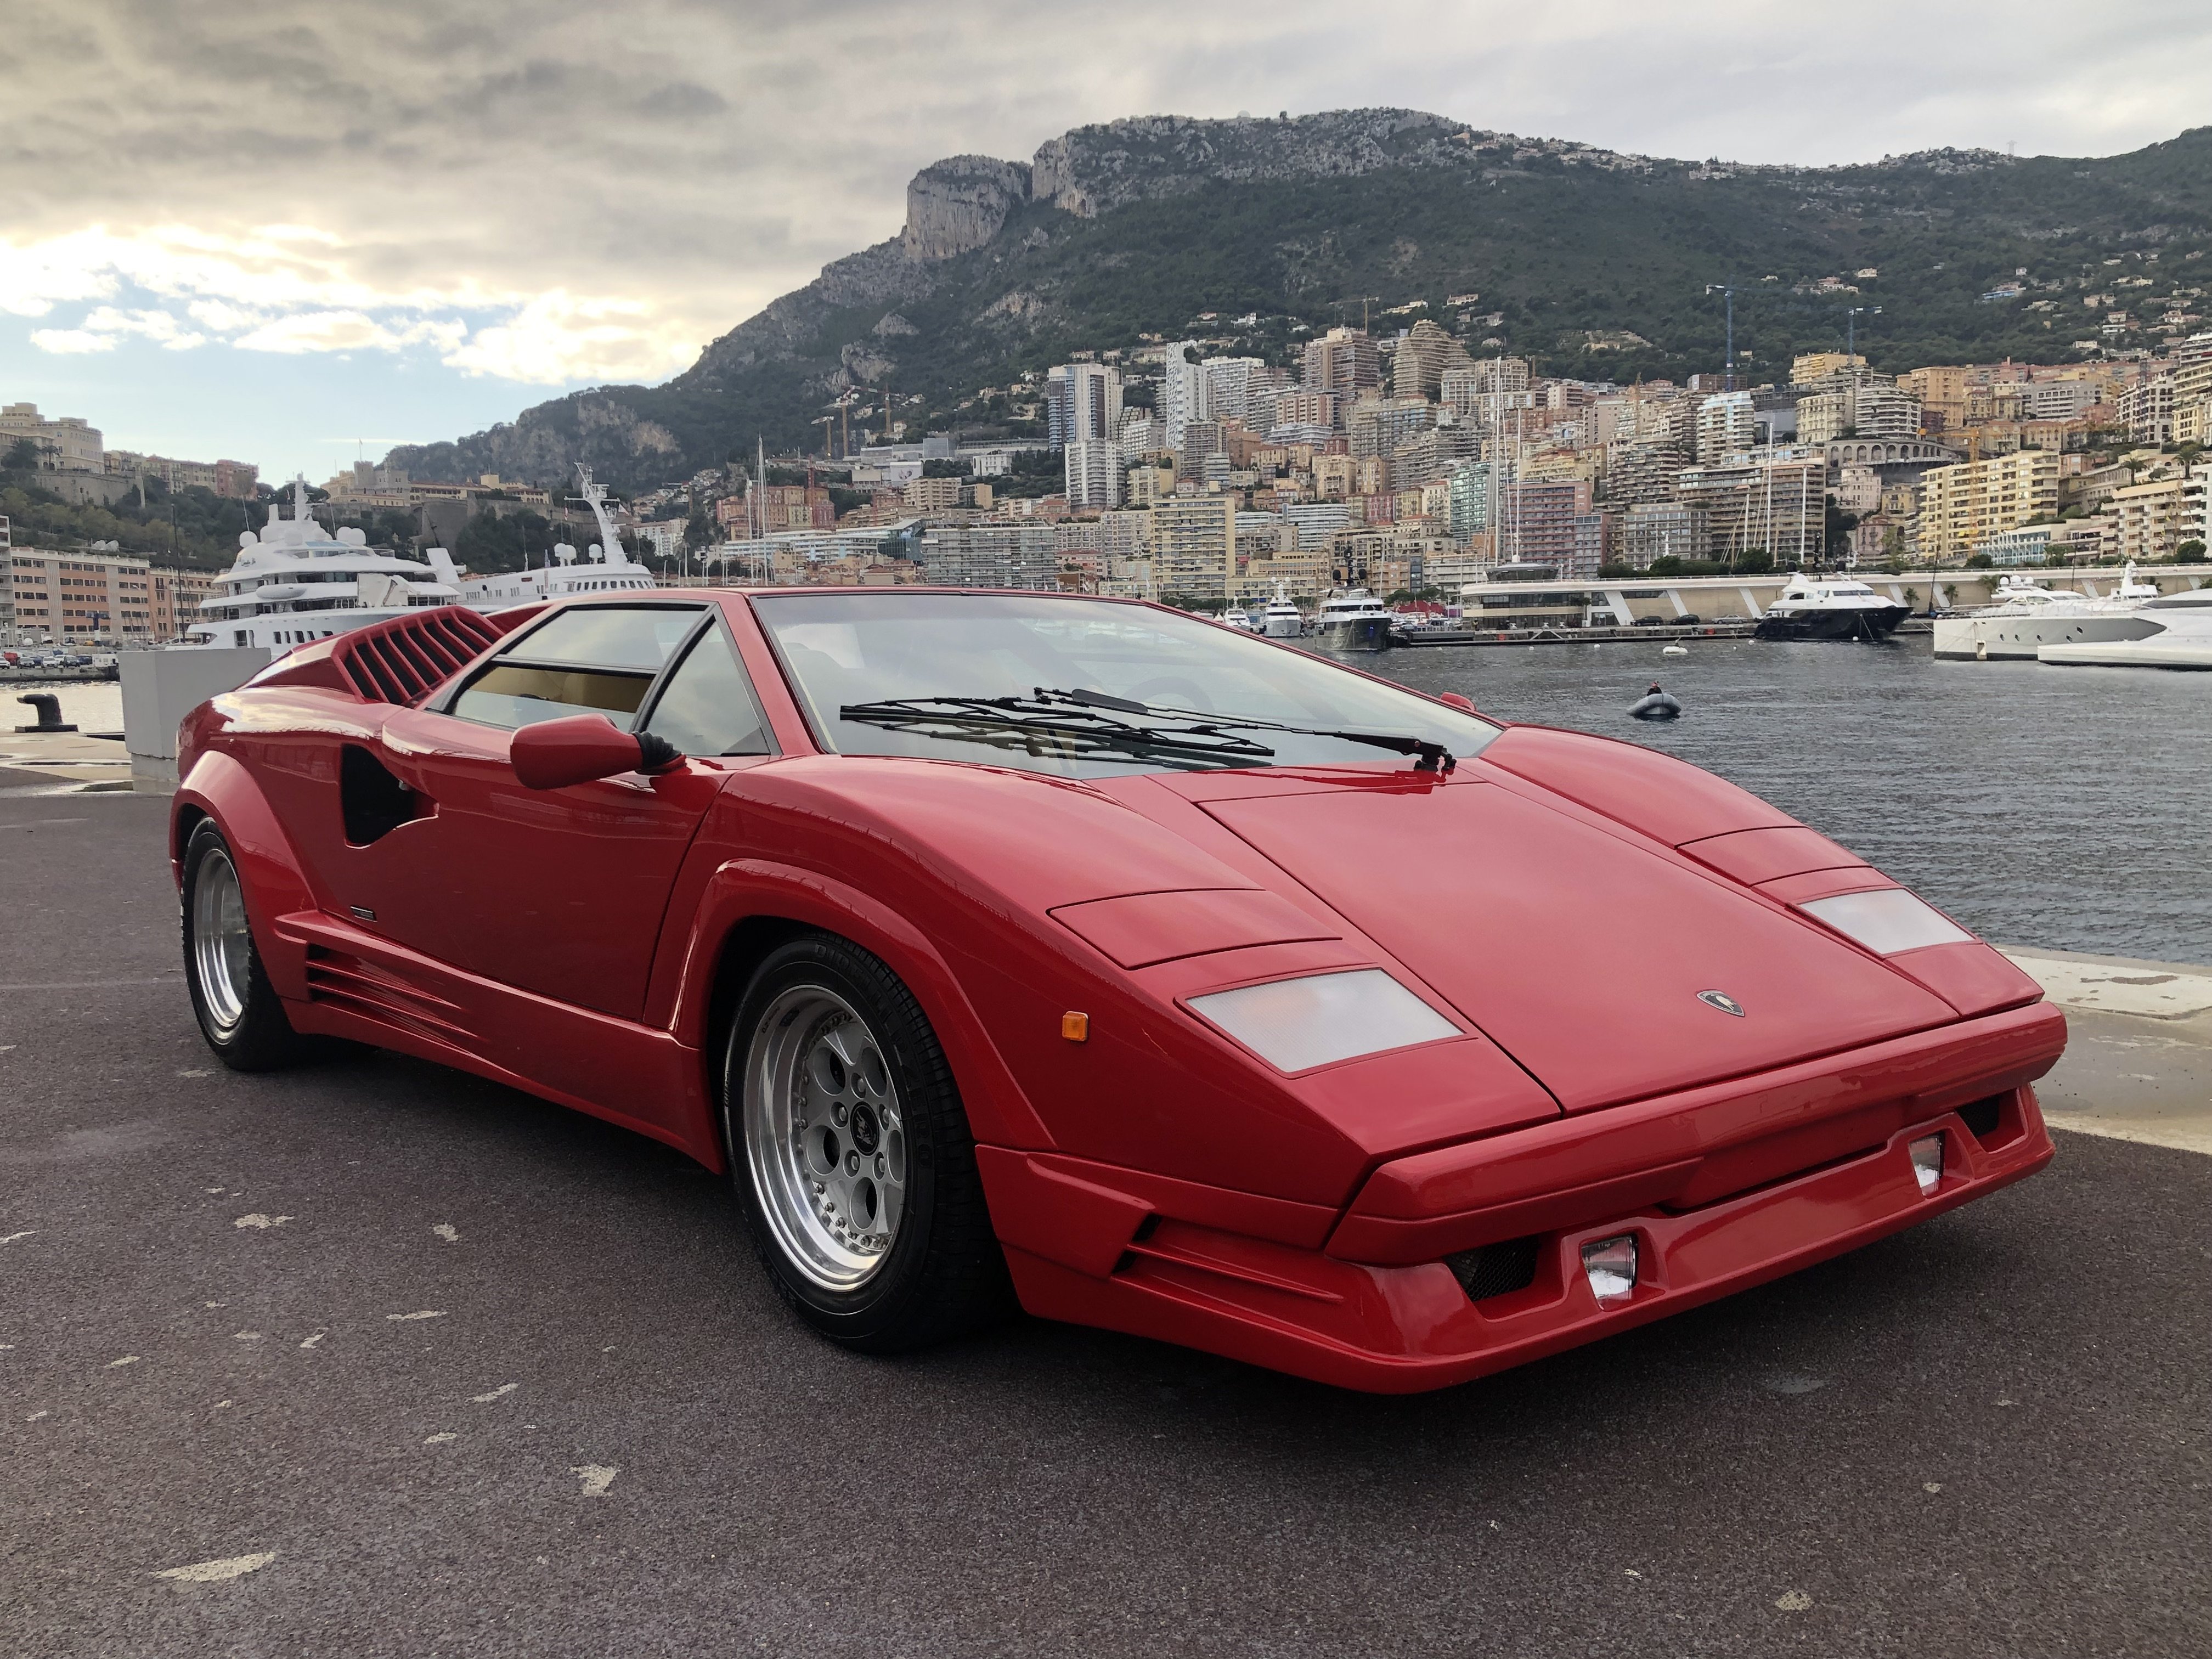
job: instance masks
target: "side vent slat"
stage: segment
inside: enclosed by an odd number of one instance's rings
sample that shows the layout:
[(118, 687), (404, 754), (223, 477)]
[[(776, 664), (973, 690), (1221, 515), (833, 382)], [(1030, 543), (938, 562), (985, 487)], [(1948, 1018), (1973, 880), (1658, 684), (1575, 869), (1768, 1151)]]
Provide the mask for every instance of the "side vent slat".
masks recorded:
[(365, 701), (412, 705), (507, 632), (506, 628), (474, 611), (458, 605), (430, 608), (338, 635), (333, 642), (333, 660), (349, 684)]

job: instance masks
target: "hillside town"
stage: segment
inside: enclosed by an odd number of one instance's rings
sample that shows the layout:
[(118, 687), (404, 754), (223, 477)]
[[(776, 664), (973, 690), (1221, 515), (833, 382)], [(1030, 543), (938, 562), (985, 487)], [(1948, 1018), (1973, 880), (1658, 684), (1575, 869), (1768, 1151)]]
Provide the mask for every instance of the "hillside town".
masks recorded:
[[(970, 395), (960, 410), (987, 436), (909, 432), (893, 395), (856, 387), (830, 408), (820, 455), (757, 453), (635, 495), (618, 515), (624, 540), (669, 585), (933, 585), (1080, 590), (1215, 611), (1284, 594), (1307, 607), (1336, 587), (1449, 605), (1466, 586), (1510, 574), (1570, 581), (1624, 574), (1743, 574), (1807, 567), (1889, 570), (2191, 562), (2212, 538), (2212, 464), (2198, 460), (2212, 432), (2212, 331), (2189, 332), (2197, 289), (2175, 288), (2158, 323), (2161, 347), (2108, 343), (2138, 333), (2121, 302), (2151, 277), (2124, 274), (2085, 300), (2101, 332), (2071, 343), (2075, 362), (1934, 365), (1885, 374), (1854, 349), (1798, 355), (1784, 378), (1753, 383), (1750, 355), (1717, 373), (1626, 383), (1547, 375), (1528, 359), (1468, 343), (1487, 321), (1478, 294), (1453, 295), (1456, 332), (1428, 317), (1425, 301), (1307, 336), (1279, 362), (1217, 349), (1261, 321), (1203, 313), (1188, 338), (1091, 351)], [(324, 481), (318, 510), (415, 551), (437, 545), (543, 562), (563, 538), (588, 539), (591, 522), (557, 488), (495, 477), (444, 483), (364, 460)], [(11, 547), (0, 599), (0, 639), (156, 641), (181, 637), (215, 573), (95, 542), (70, 548)], [(270, 495), (251, 463), (191, 461), (107, 447), (89, 422), (15, 403), (0, 409), (0, 448), (35, 464), (34, 488), (77, 505), (145, 500), (149, 484), (260, 505)], [(1847, 298), (1875, 285), (1877, 271), (1834, 282)]]

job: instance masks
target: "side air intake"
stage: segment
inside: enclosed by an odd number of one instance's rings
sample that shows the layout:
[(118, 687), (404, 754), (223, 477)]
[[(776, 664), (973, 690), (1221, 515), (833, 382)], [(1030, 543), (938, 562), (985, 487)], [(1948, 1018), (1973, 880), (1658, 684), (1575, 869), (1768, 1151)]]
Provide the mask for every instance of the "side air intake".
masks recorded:
[(505, 628), (476, 611), (456, 605), (427, 609), (338, 635), (331, 641), (331, 661), (347, 686), (365, 701), (410, 706), (505, 634)]

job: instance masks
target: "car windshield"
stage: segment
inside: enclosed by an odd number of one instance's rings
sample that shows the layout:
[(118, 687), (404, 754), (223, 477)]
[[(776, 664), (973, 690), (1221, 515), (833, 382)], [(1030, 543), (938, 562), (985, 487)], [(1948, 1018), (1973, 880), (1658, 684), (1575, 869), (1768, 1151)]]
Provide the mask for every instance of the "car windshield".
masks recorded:
[[(1441, 745), (1462, 760), (1480, 750), (1498, 731), (1492, 724), (1347, 671), (1323, 659), (1164, 610), (1077, 598), (958, 593), (853, 593), (763, 596), (753, 603), (820, 741), (833, 752), (967, 759), (1060, 775), (1089, 777), (1197, 767), (1395, 763), (1369, 745), (1324, 733), (1252, 730), (1203, 754), (1132, 736), (1126, 744), (1091, 733), (1074, 745), (1025, 726), (1053, 719), (1026, 706), (1039, 690), (1099, 693), (1146, 706), (1146, 715), (1122, 714), (1133, 733), (1173, 731), (1182, 714), (1266, 723), (1406, 736)], [(919, 710), (904, 720), (886, 702), (1021, 698), (1024, 709)]]

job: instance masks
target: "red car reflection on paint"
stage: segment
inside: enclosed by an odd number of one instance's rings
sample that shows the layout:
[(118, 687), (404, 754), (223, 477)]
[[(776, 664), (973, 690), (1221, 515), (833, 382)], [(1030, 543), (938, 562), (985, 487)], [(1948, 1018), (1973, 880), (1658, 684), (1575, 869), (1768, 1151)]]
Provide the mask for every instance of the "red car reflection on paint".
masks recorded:
[(1730, 784), (1640, 746), (1487, 720), (1306, 653), (1155, 606), (1084, 597), (896, 588), (627, 596), (497, 613), (432, 609), (297, 649), (185, 722), (173, 841), (194, 1011), (218, 1054), (250, 1070), (346, 1038), (444, 1062), (627, 1126), (730, 1174), (766, 1270), (791, 1307), (832, 1339), (878, 1352), (945, 1338), (1010, 1309), (1160, 1338), (1354, 1389), (1412, 1391), (1474, 1377), (1752, 1285), (1959, 1206), (2042, 1167), (2053, 1151), (2030, 1087), (2062, 1052), (2064, 1021), (2009, 963), (1848, 852)]

